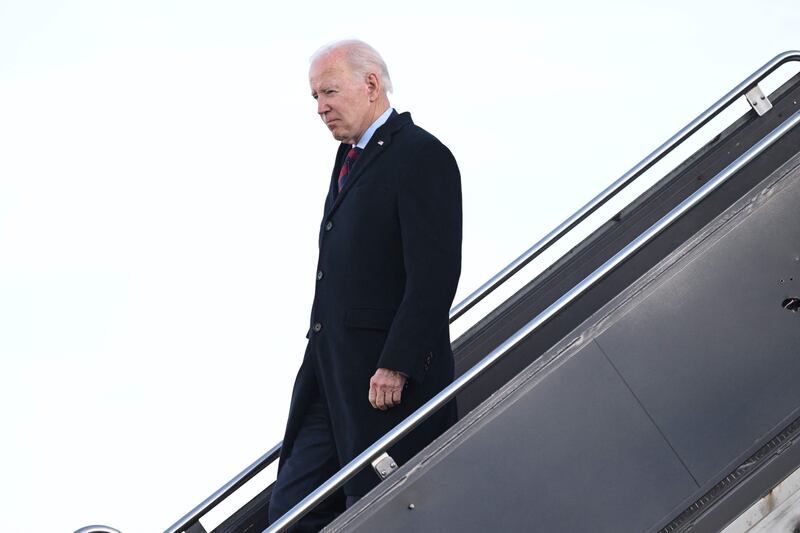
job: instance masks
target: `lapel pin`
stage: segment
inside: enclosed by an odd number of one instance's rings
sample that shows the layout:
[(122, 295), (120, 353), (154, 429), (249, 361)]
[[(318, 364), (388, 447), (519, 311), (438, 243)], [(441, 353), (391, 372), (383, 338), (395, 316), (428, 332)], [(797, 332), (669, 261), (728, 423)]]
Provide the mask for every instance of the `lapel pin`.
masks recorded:
[(383, 140), (378, 140), (377, 143), (379, 146), (383, 146), (384, 142)]

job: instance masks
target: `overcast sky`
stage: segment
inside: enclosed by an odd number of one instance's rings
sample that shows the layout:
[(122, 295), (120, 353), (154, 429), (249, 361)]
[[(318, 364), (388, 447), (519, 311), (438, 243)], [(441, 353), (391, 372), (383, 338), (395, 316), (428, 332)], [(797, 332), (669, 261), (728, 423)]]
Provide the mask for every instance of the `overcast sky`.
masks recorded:
[(293, 379), (302, 357), (314, 284), (317, 230), (337, 144), (316, 115), (307, 80), (308, 58), (324, 42), (355, 36), (373, 44), (386, 59), (396, 90), (391, 103), (450, 146), (461, 167), (464, 202), (464, 263), (457, 301), (464, 297), (773, 56), (800, 47), (800, 9), (795, 0), (633, 2), (374, 2), (360, 5), (325, 2), (78, 1), (0, 0), (0, 418), (3, 434), (0, 452), (0, 530), (11, 532), (70, 532), (89, 523), (105, 523), (129, 533), (162, 531), (281, 438)]

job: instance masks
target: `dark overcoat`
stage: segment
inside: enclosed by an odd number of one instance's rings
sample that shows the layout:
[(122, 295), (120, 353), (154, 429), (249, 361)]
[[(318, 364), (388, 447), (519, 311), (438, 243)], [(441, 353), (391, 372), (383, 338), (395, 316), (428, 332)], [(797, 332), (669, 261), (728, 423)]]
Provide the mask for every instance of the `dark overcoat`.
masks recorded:
[[(375, 133), (352, 168), (343, 191), (337, 192), (337, 175), (350, 145), (342, 144), (338, 150), (320, 229), (318, 267), (307, 349), (295, 383), (281, 457), (281, 463), (291, 454), (293, 443), (309, 401), (319, 392), (328, 407), (338, 456), (342, 467), (452, 381), (454, 365), (450, 342), (448, 316), (460, 274), (462, 226), (460, 174), (451, 152), (436, 138), (414, 124), (409, 113), (393, 114)], [(452, 402), (388, 451), (401, 465), (455, 421), (455, 406)], [(368, 400), (370, 378), (378, 367), (396, 370), (409, 376), (400, 405), (383, 412), (373, 408)], [(348, 496), (362, 496), (378, 482), (376, 474), (367, 468), (344, 487)]]

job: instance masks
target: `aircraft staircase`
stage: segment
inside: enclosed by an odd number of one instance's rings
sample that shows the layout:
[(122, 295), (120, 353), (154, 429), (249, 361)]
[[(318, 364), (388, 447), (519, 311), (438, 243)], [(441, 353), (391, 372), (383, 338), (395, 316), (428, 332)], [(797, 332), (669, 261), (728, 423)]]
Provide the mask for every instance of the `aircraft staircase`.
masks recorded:
[[(800, 233), (800, 73), (769, 95), (763, 95), (758, 84), (784, 64), (800, 61), (800, 52), (786, 52), (767, 63), (454, 309), (450, 318), (454, 321), (736, 101), (746, 97), (751, 109), (453, 342), (457, 377), (453, 384), (348, 465), (268, 530), (281, 532), (359, 470), (372, 464), (383, 482), (324, 530), (328, 532), (648, 532), (719, 531), (800, 467)], [(457, 398), (461, 420), (409, 462), (396, 468), (385, 450), (452, 397)], [(206, 533), (199, 519), (278, 457), (278, 444), (164, 533)], [(242, 533), (265, 530), (270, 486), (211, 532)], [(113, 531), (93, 526), (82, 533)]]

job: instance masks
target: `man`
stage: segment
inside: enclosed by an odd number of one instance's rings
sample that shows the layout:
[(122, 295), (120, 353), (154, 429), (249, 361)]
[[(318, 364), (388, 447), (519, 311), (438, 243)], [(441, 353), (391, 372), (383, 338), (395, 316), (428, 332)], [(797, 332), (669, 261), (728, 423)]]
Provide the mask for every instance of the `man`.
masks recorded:
[[(312, 96), (317, 100), (317, 112), (336, 140), (342, 142), (336, 156), (319, 235), (319, 259), (307, 349), (295, 382), (277, 479), (269, 506), (270, 521), (276, 520), (328, 478), (453, 380), (453, 358), (450, 346), (448, 316), (461, 268), (461, 198), (459, 169), (449, 150), (430, 134), (415, 125), (408, 113), (399, 114), (390, 107), (387, 94), (392, 90), (386, 64), (372, 47), (360, 41), (343, 41), (324, 47), (312, 57), (309, 75)], [(294, 531), (318, 531), (341, 511), (369, 491), (379, 480), (374, 472), (366, 469), (344, 485), (344, 494), (330, 499), (298, 523)], [(400, 463), (408, 460), (455, 421), (455, 406), (452, 402), (388, 451)]]

